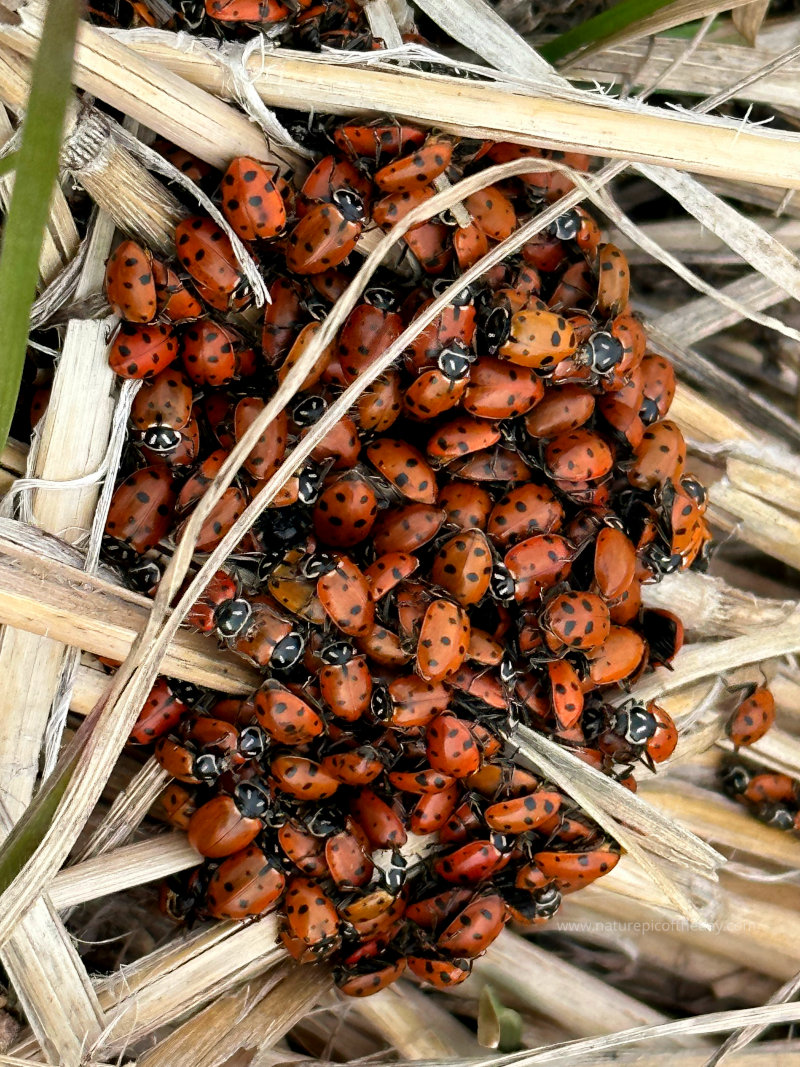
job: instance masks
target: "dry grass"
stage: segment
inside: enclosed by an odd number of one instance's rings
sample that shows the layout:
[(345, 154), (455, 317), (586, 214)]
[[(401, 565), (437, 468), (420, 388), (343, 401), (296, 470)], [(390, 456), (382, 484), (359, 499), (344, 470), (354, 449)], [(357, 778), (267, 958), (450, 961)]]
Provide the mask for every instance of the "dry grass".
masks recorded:
[[(299, 463), (296, 452), (197, 576), (173, 615), (165, 609), (189, 568), (201, 507), (154, 603), (116, 586), (53, 536), (85, 547), (101, 486), (92, 476), (108, 452), (113, 475), (119, 405), (104, 361), (105, 322), (70, 320), (47, 421), (36, 450), (9, 447), (0, 459), (0, 488), (5, 493), (19, 474), (55, 482), (90, 477), (71, 488), (23, 493), (26, 521), (0, 519), (0, 663), (3, 667), (0, 763), (8, 772), (0, 823), (4, 835), (30, 804), (45, 736), (57, 747), (67, 707), (89, 720), (72, 743), (76, 772), (36, 853), (1, 898), (0, 935), (3, 964), (28, 1025), (0, 1063), (102, 1064), (131, 1054), (148, 1067), (215, 1067), (292, 1061), (301, 1047), (322, 1062), (367, 1057), (445, 1063), (479, 1056), (482, 1063), (704, 1064), (731, 1030), (800, 1021), (796, 1003), (763, 1005), (768, 998), (789, 999), (800, 963), (800, 843), (754, 821), (720, 795), (714, 774), (729, 748), (721, 726), (732, 697), (718, 681), (769, 674), (779, 703), (779, 727), (746, 754), (752, 764), (800, 775), (800, 669), (800, 508), (795, 401), (763, 377), (758, 388), (736, 386), (737, 350), (724, 330), (737, 324), (753, 346), (780, 343), (781, 368), (798, 390), (798, 320), (775, 306), (800, 293), (797, 228), (763, 216), (800, 184), (800, 140), (791, 132), (601, 96), (557, 76), (482, 0), (443, 0), (419, 4), (453, 38), (446, 50), (497, 69), (493, 80), (467, 82), (373, 62), (361, 65), (280, 52), (222, 55), (163, 34), (83, 31), (74, 78), (81, 89), (218, 166), (243, 153), (302, 167), (303, 161), (279, 143), (262, 104), (347, 113), (365, 106), (455, 130), (529, 143), (583, 148), (615, 162), (581, 183), (568, 202), (599, 201), (641, 267), (653, 336), (687, 374), (672, 407), (710, 489), (714, 518), (727, 538), (713, 577), (681, 576), (650, 592), (651, 603), (680, 603), (693, 637), (673, 666), (640, 682), (634, 694), (658, 699), (687, 727), (676, 755), (636, 797), (524, 729), (513, 737), (523, 758), (544, 769), (626, 847), (618, 870), (565, 905), (550, 934), (535, 945), (508, 930), (478, 965), (475, 978), (452, 997), (431, 997), (406, 984), (343, 1011), (324, 968), (294, 967), (275, 944), (276, 921), (214, 924), (174, 936), (149, 917), (134, 952), (102, 978), (90, 977), (67, 931), (125, 930), (150, 882), (191, 866), (196, 858), (181, 834), (158, 832), (153, 801), (165, 777), (151, 761), (136, 771), (119, 753), (153, 675), (162, 672), (230, 693), (246, 693), (257, 682), (255, 672), (177, 627), (196, 590)], [(669, 38), (621, 43), (581, 60), (566, 74), (619, 85), (680, 89), (696, 74), (695, 89), (777, 109), (792, 109), (798, 58), (773, 62), (792, 34), (777, 39), (769, 23), (752, 50), (711, 33), (695, 46)], [(146, 170), (136, 144), (89, 108), (70, 117), (70, 172), (102, 209), (72, 288), (56, 291), (55, 306), (95, 294), (114, 223), (163, 248), (182, 209), (164, 180)], [(0, 23), (0, 101), (15, 115), (24, 107), (28, 58), (35, 48), (42, 7), (36, 0)], [(509, 1058), (483, 1051), (468, 1020), (478, 1018), (484, 989), (520, 1015), (525, 1051)], [(44, 285), (75, 255), (77, 232), (62, 197), (53, 202)], [(371, 246), (364, 268), (322, 328), (318, 347), (336, 330), (372, 272), (402, 236), (401, 228)], [(202, 507), (210, 508), (254, 440), (306, 375), (299, 365), (236, 451)], [(797, 1062), (798, 1044), (789, 1041), (732, 1049), (724, 1061), (746, 1067)], [(417, 215), (434, 214), (513, 166), (441, 190)], [(388, 41), (402, 2), (370, 0), (370, 17)], [(733, 373), (715, 378), (694, 346), (711, 340)], [(638, 227), (631, 222), (637, 199), (656, 199), (663, 216)], [(504, 243), (498, 258), (565, 209), (561, 203)], [(91, 658), (72, 649), (126, 661), (112, 684)], [(252, 87), (240, 96), (255, 122), (232, 102), (238, 62)], [(689, 982), (706, 997), (698, 1018), (669, 1019), (690, 1009)], [(328, 414), (332, 423), (370, 381), (364, 376)], [(617, 205), (602, 190), (631, 163), (636, 175), (612, 187)], [(323, 421), (303, 444), (309, 452), (328, 426)], [(77, 665), (64, 689), (63, 664)], [(0, 111), (0, 139), (12, 132)], [(385, 360), (409, 343), (408, 330)]]

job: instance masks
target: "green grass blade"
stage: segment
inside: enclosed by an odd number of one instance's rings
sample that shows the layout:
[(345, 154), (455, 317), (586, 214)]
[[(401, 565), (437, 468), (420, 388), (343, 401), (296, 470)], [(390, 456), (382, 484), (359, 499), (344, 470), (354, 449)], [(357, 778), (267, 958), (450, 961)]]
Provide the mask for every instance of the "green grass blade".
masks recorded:
[(18, 152), (11, 152), (6, 156), (0, 159), (0, 177), (16, 169)]
[(600, 44), (613, 35), (623, 31), (641, 19), (669, 5), (673, 0), (623, 0), (612, 8), (595, 16), (561, 35), (539, 49), (544, 58), (553, 63), (561, 60), (583, 47)]
[(58, 160), (65, 114), (70, 92), (71, 69), (80, 8), (77, 0), (49, 0), (40, 43), (33, 65), (31, 88), (20, 148), (16, 156), (16, 177), (4, 229), (0, 261), (0, 405), (0, 449), (6, 442), (18, 394), (28, 337), (30, 311), (36, 292), (39, 259), (52, 191), (58, 172)]

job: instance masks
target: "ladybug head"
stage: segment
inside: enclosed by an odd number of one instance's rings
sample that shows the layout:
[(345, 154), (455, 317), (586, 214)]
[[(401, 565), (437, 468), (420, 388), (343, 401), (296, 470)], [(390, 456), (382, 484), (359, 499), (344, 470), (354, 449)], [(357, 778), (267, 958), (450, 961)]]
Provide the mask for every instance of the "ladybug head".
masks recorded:
[(655, 716), (644, 707), (637, 704), (628, 707), (624, 707), (617, 712), (614, 730), (616, 734), (620, 736), (629, 744), (635, 746), (644, 744), (656, 733), (657, 723)]
[(330, 665), (343, 665), (349, 662), (355, 654), (355, 649), (348, 641), (336, 641), (327, 645), (320, 651), (319, 656), (323, 663)]
[(308, 505), (314, 504), (322, 487), (324, 476), (324, 471), (315, 466), (311, 465), (302, 469), (298, 476), (298, 500), (301, 504)]
[(191, 706), (199, 702), (203, 695), (203, 690), (195, 684), (184, 680), (176, 679), (169, 679), (168, 683), (171, 691), (176, 698), (186, 704)]
[(336, 560), (329, 553), (318, 552), (307, 557), (301, 564), (300, 571), (305, 578), (316, 579), (326, 574), (335, 569), (336, 565)]
[(609, 374), (621, 362), (624, 352), (621, 342), (612, 334), (606, 331), (598, 331), (591, 335), (583, 348), (582, 357), (593, 372), (600, 374)]
[[(467, 306), (473, 302), (473, 294), (470, 286), (466, 285), (461, 289), (456, 291), (450, 298), (449, 302), (451, 306)], [(454, 283), (455, 279), (440, 279), (435, 280), (431, 288), (432, 294), (435, 298), (440, 296)]]
[(509, 306), (502, 304), (493, 308), (486, 317), (480, 328), (480, 336), (483, 343), (489, 352), (495, 352), (502, 346), (509, 337), (511, 321), (511, 311)]
[(508, 568), (502, 563), (496, 562), (493, 567), (490, 581), (489, 590), (491, 597), (501, 603), (510, 603), (514, 598), (516, 588), (516, 584), (512, 575)]
[(307, 427), (313, 425), (324, 415), (328, 407), (328, 403), (323, 397), (316, 395), (302, 397), (295, 405), (292, 411), (292, 419), (298, 427)]
[(182, 441), (180, 432), (170, 427), (159, 425), (155, 425), (145, 430), (142, 436), (142, 442), (143, 446), (155, 452), (163, 454), (174, 451)]
[(126, 542), (117, 538), (106, 535), (102, 537), (102, 554), (108, 561), (120, 567), (126, 568), (130, 565), (135, 564), (139, 559), (138, 553)]
[(200, 753), (195, 759), (192, 766), (194, 776), (203, 782), (209, 784), (215, 781), (220, 775), (223, 769), (218, 757), (211, 753)]
[(225, 602), (218, 607), (214, 614), (215, 627), (220, 637), (231, 638), (242, 632), (249, 622), (252, 616), (252, 609), (248, 601), (242, 598), (237, 598)]
[(705, 506), (707, 502), (707, 492), (704, 486), (695, 478), (691, 476), (687, 476), (681, 479), (681, 486), (684, 492), (701, 508)]
[(439, 353), (437, 360), (438, 368), (449, 381), (459, 382), (468, 377), (471, 363), (476, 359), (475, 354), (461, 341), (453, 338)]
[(283, 559), (285, 554), (282, 548), (271, 549), (262, 554), (257, 565), (257, 579), (259, 583), (263, 583), (267, 581), (273, 570), (280, 564)]
[(272, 804), (269, 792), (266, 786), (256, 779), (241, 782), (235, 787), (233, 795), (236, 806), (242, 816), (246, 818), (256, 818), (263, 819), (271, 808)]
[(772, 806), (767, 806), (761, 809), (759, 816), (763, 821), (769, 825), (782, 830), (792, 830), (795, 826), (795, 816), (789, 809), (781, 805), (776, 805)]
[(393, 712), (393, 702), (391, 696), (387, 687), (383, 685), (374, 686), (370, 701), (370, 717), (376, 722), (387, 722), (391, 719)]
[(683, 560), (679, 554), (672, 555), (667, 549), (656, 543), (652, 543), (644, 549), (642, 554), (644, 563), (650, 567), (658, 577), (675, 572), (681, 567)]
[(585, 708), (581, 717), (581, 726), (584, 736), (587, 741), (593, 740), (598, 737), (605, 727), (606, 716), (604, 706), (595, 704), (589, 704)]
[(400, 851), (395, 850), (391, 854), (387, 863), (376, 867), (377, 885), (395, 896), (403, 888), (407, 875), (407, 861)]
[(318, 293), (314, 292), (307, 295), (303, 302), (304, 307), (313, 320), (320, 321), (326, 318), (330, 310), (330, 306)]
[(264, 730), (258, 725), (245, 726), (240, 732), (237, 741), (237, 749), (241, 756), (248, 760), (258, 760), (262, 758), (268, 748), (270, 739)]
[(555, 885), (549, 885), (543, 887), (532, 894), (535, 904), (535, 918), (548, 919), (553, 917), (559, 909), (562, 901), (562, 895)]
[(139, 559), (127, 572), (127, 576), (132, 587), (137, 590), (146, 594), (155, 589), (158, 585), (162, 576), (162, 567), (153, 559)]
[(722, 774), (722, 781), (723, 787), (728, 795), (735, 797), (742, 795), (749, 785), (751, 778), (749, 771), (743, 766), (739, 765), (733, 765), (726, 768)]
[(575, 209), (571, 209), (557, 218), (550, 228), (550, 232), (558, 239), (562, 241), (573, 241), (577, 236), (581, 227), (582, 219), (579, 213)]
[(275, 671), (288, 671), (296, 664), (302, 655), (305, 648), (305, 642), (303, 636), (297, 631), (292, 631), (276, 644), (269, 661), (270, 668)]
[(363, 294), (363, 298), (365, 302), (383, 311), (389, 312), (394, 310), (398, 304), (398, 299), (394, 291), (387, 286), (378, 285), (366, 289)]
[(514, 658), (506, 652), (501, 659), (499, 666), (499, 676), (502, 683), (506, 686), (511, 686), (516, 682), (519, 673), (517, 670)]
[(355, 222), (362, 221), (365, 216), (365, 210), (363, 200), (356, 192), (351, 189), (345, 187), (334, 190), (332, 194), (332, 201), (346, 220)]
[(661, 416), (656, 401), (649, 397), (644, 397), (639, 412), (639, 416), (645, 425), (649, 425), (657, 421)]

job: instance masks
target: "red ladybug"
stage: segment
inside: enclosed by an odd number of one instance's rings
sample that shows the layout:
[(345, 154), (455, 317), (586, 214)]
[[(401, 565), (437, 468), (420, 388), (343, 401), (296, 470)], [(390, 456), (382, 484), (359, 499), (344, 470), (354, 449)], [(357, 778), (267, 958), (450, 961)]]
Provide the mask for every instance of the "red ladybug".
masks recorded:
[(548, 602), (540, 617), (540, 624), (545, 633), (545, 638), (550, 648), (555, 652), (565, 648), (585, 651), (600, 647), (609, 635), (610, 620), (607, 606), (597, 595), (586, 593), (565, 593), (557, 596)]
[(416, 655), (416, 669), (424, 680), (436, 682), (457, 669), (465, 658), (469, 643), (470, 625), (466, 612), (459, 606), (443, 599), (437, 599), (430, 604), (425, 614), (420, 631)]
[(499, 500), (490, 513), (487, 525), (487, 533), (498, 548), (503, 548), (538, 534), (557, 533), (561, 528), (564, 516), (563, 507), (547, 486), (530, 482), (510, 491)]
[(538, 869), (563, 892), (582, 888), (612, 870), (620, 860), (620, 854), (605, 848), (597, 848), (586, 851), (540, 851), (534, 855), (533, 860)]
[(239, 919), (262, 914), (269, 910), (282, 896), (286, 878), (275, 862), (255, 845), (250, 845), (225, 859), (216, 869), (209, 880), (206, 898), (206, 906), (210, 914), (216, 918)]
[(344, 995), (356, 997), (364, 997), (372, 995), (386, 988), (400, 977), (406, 965), (405, 957), (387, 963), (381, 959), (365, 961), (353, 967), (346, 967), (336, 976), (336, 986)]
[(219, 858), (232, 855), (250, 845), (263, 827), (263, 816), (270, 810), (269, 794), (256, 782), (242, 782), (235, 788), (233, 796), (217, 795), (198, 808), (190, 819), (188, 834), (189, 843), (202, 855), (211, 858)]
[(433, 864), (433, 869), (437, 876), (448, 883), (456, 885), (477, 885), (489, 879), (497, 872), (507, 865), (510, 859), (510, 852), (498, 849), (497, 845), (491, 840), (475, 840), (448, 854), (435, 860)]
[(430, 183), (447, 169), (452, 158), (452, 142), (437, 135), (430, 135), (424, 144), (411, 154), (396, 160), (377, 171), (372, 178), (377, 186), (386, 193), (399, 193), (412, 192)]
[(514, 586), (513, 597), (519, 604), (539, 599), (545, 591), (565, 580), (571, 571), (575, 552), (574, 546), (565, 538), (557, 534), (540, 534), (517, 543), (503, 557), (504, 564), (512, 578)]
[(171, 326), (158, 323), (145, 325), (123, 322), (113, 339), (109, 353), (109, 365), (116, 374), (124, 378), (133, 379), (143, 379), (158, 373), (174, 362), (178, 355), (178, 341)]
[(446, 713), (435, 718), (427, 728), (426, 739), (426, 751), (429, 763), (433, 769), (458, 779), (467, 777), (478, 770), (482, 761), (480, 751), (467, 722), (450, 713)]
[(282, 744), (293, 745), (303, 745), (323, 733), (325, 727), (322, 719), (310, 705), (292, 692), (275, 679), (271, 678), (266, 680), (254, 696), (255, 715), (258, 722), (274, 740)]
[(630, 270), (624, 253), (616, 246), (610, 243), (598, 245), (597, 252), (596, 268), (598, 276), (598, 284), (596, 300), (597, 311), (602, 315), (614, 317), (624, 310), (628, 303), (630, 287)]
[(315, 835), (300, 821), (290, 818), (277, 829), (277, 841), (283, 853), (302, 873), (311, 877), (326, 878), (328, 871), (325, 855), (325, 843), (323, 839)]
[(184, 429), (191, 418), (193, 398), (191, 382), (181, 371), (170, 368), (142, 384), (132, 403), (130, 417), (131, 423), (142, 435), (142, 444), (153, 452), (174, 452), (181, 440), (180, 430)]
[(754, 687), (749, 694), (737, 707), (726, 725), (726, 733), (737, 747), (749, 746), (763, 737), (775, 722), (775, 703), (773, 695), (766, 686)]
[(205, 0), (205, 10), (210, 19), (225, 23), (244, 22), (258, 24), (269, 24), (289, 19), (292, 10), (279, 0)]
[(153, 256), (148, 250), (132, 240), (124, 240), (114, 251), (107, 262), (105, 280), (106, 295), (113, 312), (129, 322), (148, 323), (155, 319), (157, 310), (156, 286), (153, 274)]
[(506, 922), (507, 912), (505, 902), (499, 894), (488, 894), (476, 898), (462, 910), (437, 939), (436, 946), (442, 952), (459, 958), (473, 958), (483, 953), (500, 934)]
[(421, 503), (434, 504), (437, 494), (437, 483), (433, 470), (422, 454), (415, 448), (404, 441), (386, 438), (382, 438), (366, 446), (365, 453), (367, 459), (394, 488), (407, 499)]
[(349, 383), (355, 380), (361, 372), (369, 367), (397, 340), (403, 329), (403, 318), (394, 310), (395, 302), (393, 294), (381, 289), (373, 289), (365, 292), (365, 302), (355, 307), (350, 313), (339, 335), (338, 354), (344, 378)]
[(203, 216), (192, 216), (181, 221), (176, 228), (175, 242), (178, 258), (184, 268), (198, 285), (201, 295), (207, 297), (213, 306), (225, 311), (231, 306), (240, 306), (251, 299), (247, 283), (236, 261), (230, 241), (226, 233), (210, 218)]
[(356, 721), (362, 717), (369, 707), (372, 693), (372, 678), (365, 657), (356, 655), (354, 649), (345, 642), (337, 642), (323, 650), (322, 659), (325, 665), (318, 671), (318, 681), (322, 698), (332, 714), (347, 721)]
[(477, 604), (488, 590), (493, 570), (493, 561), (489, 541), (481, 530), (467, 530), (451, 537), (441, 545), (431, 565), (430, 580), (442, 588), (464, 607)]
[(376, 749), (370, 745), (366, 745), (346, 751), (330, 753), (322, 758), (321, 765), (326, 772), (342, 783), (349, 786), (361, 786), (368, 785), (381, 775), (385, 769), (385, 765)]
[(433, 539), (442, 527), (447, 514), (443, 509), (419, 503), (404, 506), (387, 509), (377, 521), (373, 530), (373, 544), (376, 551), (380, 554), (397, 551), (412, 553)]
[(316, 958), (322, 958), (330, 954), (339, 946), (341, 921), (334, 904), (317, 882), (304, 877), (296, 876), (287, 880), (284, 908), (284, 912), (289, 929), (293, 935), (314, 951)]
[(408, 969), (419, 979), (430, 984), (436, 988), (445, 990), (466, 980), (471, 975), (472, 959), (461, 959), (449, 960), (435, 956), (409, 955), (407, 959)]
[(333, 133), (333, 140), (339, 149), (355, 156), (364, 157), (378, 161), (381, 154), (396, 155), (408, 148), (421, 145), (425, 139), (425, 132), (415, 127), (392, 123), (387, 124), (378, 119), (367, 125), (345, 124), (337, 127)]
[(186, 373), (194, 384), (219, 387), (226, 384), (236, 377), (238, 370), (238, 364), (236, 348), (238, 339), (234, 332), (205, 317), (193, 323), (184, 331), (181, 340), (181, 358)]
[(365, 832), (373, 848), (382, 849), (393, 849), (402, 847), (407, 839), (407, 833), (403, 822), (389, 804), (370, 788), (361, 788), (351, 802), (351, 813)]
[(286, 244), (286, 262), (290, 270), (301, 275), (319, 273), (344, 262), (354, 249), (362, 231), (365, 212), (363, 203), (358, 195), (349, 189), (339, 189), (333, 193), (331, 203), (317, 203), (298, 223), (289, 235)]
[(154, 684), (130, 734), (130, 741), (139, 744), (148, 744), (162, 735), (171, 732), (180, 723), (181, 719), (188, 711), (188, 706), (176, 694), (165, 677), (159, 677)]
[(159, 314), (172, 322), (190, 321), (203, 315), (203, 306), (172, 269), (155, 260), (153, 260), (153, 273)]
[(156, 546), (169, 530), (176, 498), (173, 476), (164, 464), (157, 464), (139, 470), (130, 475), (118, 486), (113, 495), (105, 528), (105, 534), (138, 553), (142, 553)]
[(275, 182), (276, 170), (248, 157), (235, 157), (227, 169), (221, 183), (222, 209), (228, 221), (239, 237), (246, 241), (275, 238), (284, 230), (286, 223), (286, 211), (283, 198)]
[(331, 835), (326, 839), (324, 849), (325, 861), (330, 875), (339, 889), (350, 890), (363, 887), (369, 882), (374, 871), (374, 866), (370, 858), (370, 847), (368, 838), (355, 820), (347, 815), (344, 829)]
[(463, 530), (475, 529), (486, 530), (489, 515), (493, 506), (492, 498), (488, 491), (481, 486), (466, 482), (456, 480), (441, 488), (438, 495), (437, 502), (446, 512), (447, 521)]

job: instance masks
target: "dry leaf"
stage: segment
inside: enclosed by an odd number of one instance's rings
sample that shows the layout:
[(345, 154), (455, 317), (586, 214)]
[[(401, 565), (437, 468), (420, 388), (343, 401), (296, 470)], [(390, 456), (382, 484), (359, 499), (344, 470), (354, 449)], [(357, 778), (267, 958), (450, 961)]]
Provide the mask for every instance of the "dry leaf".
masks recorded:
[(758, 33), (768, 11), (770, 0), (754, 0), (744, 6), (735, 10), (731, 14), (733, 23), (738, 32), (747, 40), (750, 45), (755, 46)]

